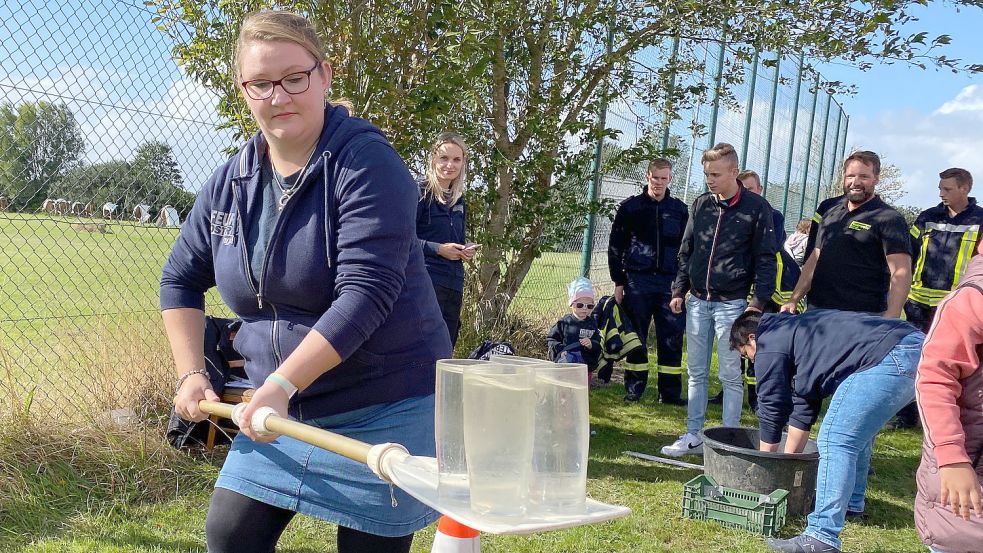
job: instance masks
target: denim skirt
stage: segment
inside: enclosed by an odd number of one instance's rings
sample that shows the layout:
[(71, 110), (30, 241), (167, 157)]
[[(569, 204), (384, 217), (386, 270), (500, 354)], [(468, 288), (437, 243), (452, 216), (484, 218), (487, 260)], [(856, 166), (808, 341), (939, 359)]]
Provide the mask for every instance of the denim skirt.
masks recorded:
[[(365, 465), (285, 436), (267, 444), (257, 443), (240, 433), (235, 438), (215, 486), (230, 490), (262, 502), (367, 533), (390, 537), (407, 535), (427, 526), (438, 519), (439, 514), (399, 489), (380, 479)], [(435, 457), (434, 420), (434, 395), (428, 395), (385, 404), (380, 404), (304, 422), (370, 444), (390, 442), (402, 444), (413, 455)]]

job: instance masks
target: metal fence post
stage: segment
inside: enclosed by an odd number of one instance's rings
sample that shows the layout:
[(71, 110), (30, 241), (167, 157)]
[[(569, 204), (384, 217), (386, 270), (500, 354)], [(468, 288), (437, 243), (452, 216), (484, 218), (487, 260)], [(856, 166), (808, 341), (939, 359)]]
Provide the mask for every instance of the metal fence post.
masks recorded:
[[(596, 201), (602, 178), (601, 172), (603, 139), (603, 131), (606, 125), (608, 82), (606, 79), (601, 90), (600, 106), (597, 125), (599, 131), (592, 164), (592, 181), (588, 191), (588, 202)], [(590, 277), (589, 276), (596, 224), (596, 213), (592, 211), (588, 215), (582, 246), (580, 270), (580, 276)], [(614, 34), (613, 13), (612, 20), (609, 24), (606, 48), (606, 54), (610, 56), (613, 49)], [(616, 0), (612, 0), (612, 12), (616, 5)]]
[(816, 184), (814, 198), (814, 204), (811, 211), (814, 211), (818, 206), (820, 193), (826, 159), (825, 160), (826, 144), (828, 138), (829, 116), (833, 99), (831, 94), (827, 93), (826, 106), (823, 126), (821, 147), (819, 155), (820, 163), (819, 171), (817, 171)]
[(784, 214), (787, 210), (787, 205), (793, 159), (795, 141), (797, 128), (798, 108), (801, 90), (801, 85), (803, 70), (803, 59), (801, 55), (799, 59), (797, 77), (795, 82), (796, 90), (793, 106), (792, 115), (792, 120), (787, 160), (784, 184), (784, 192), (781, 212)]
[(769, 103), (768, 130), (765, 149), (766, 151), (765, 163), (762, 175), (763, 195), (767, 198), (770, 165), (771, 161), (776, 103), (780, 78), (780, 68), (782, 56), (778, 53), (776, 59), (771, 99)]
[(835, 177), (835, 173), (838, 163), (837, 156), (840, 146), (840, 133), (842, 121), (844, 113), (842, 107), (837, 104), (838, 110), (838, 114), (834, 139), (834, 143), (831, 152), (833, 159), (830, 169), (829, 180), (832, 187), (836, 184), (833, 181)]
[[(815, 84), (813, 93), (813, 97), (806, 148), (805, 168), (802, 183), (798, 218), (801, 219), (805, 204), (806, 191), (808, 184), (810, 170), (812, 146), (815, 119), (819, 90), (819, 75), (817, 71), (815, 78)], [(822, 158), (820, 156), (820, 164)]]
[(723, 27), (718, 54), (717, 65), (714, 82), (714, 92), (709, 127), (708, 148), (712, 148), (715, 144), (715, 139), (719, 108), (719, 99), (723, 68), (726, 51), (726, 38), (727, 24), (725, 23)]
[(670, 133), (671, 122), (674, 117), (673, 110), (673, 97), (675, 90), (676, 76), (675, 64), (677, 60), (680, 38), (677, 34), (673, 39), (669, 63), (671, 67), (669, 83), (666, 98), (666, 103), (664, 116), (664, 125), (661, 140), (661, 149), (663, 152), (668, 149)]
[(752, 72), (746, 108), (744, 127), (744, 140), (740, 160), (747, 168), (747, 153), (749, 148), (750, 138), (750, 130), (752, 114), (754, 106), (755, 94), (757, 75), (757, 71), (759, 59), (759, 51), (756, 49), (752, 64)]

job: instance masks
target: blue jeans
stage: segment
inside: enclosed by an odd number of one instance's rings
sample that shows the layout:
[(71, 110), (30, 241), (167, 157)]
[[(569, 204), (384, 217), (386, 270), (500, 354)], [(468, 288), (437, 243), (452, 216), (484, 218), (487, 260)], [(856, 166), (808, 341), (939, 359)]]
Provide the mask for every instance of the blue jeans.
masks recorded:
[(686, 327), (687, 345), (688, 396), (687, 413), (687, 432), (698, 434), (704, 425), (708, 395), (709, 373), (711, 361), (711, 350), (716, 336), (717, 348), (718, 377), (723, 386), (723, 421), (725, 426), (739, 426), (744, 393), (742, 379), (740, 354), (729, 347), (730, 330), (734, 321), (747, 308), (747, 301), (743, 299), (722, 302), (706, 301), (690, 295), (686, 303), (687, 311)]
[(808, 525), (804, 533), (827, 544), (840, 548), (839, 535), (843, 528), (847, 510), (861, 512), (866, 508), (864, 500), (874, 438), (878, 432), (896, 412), (914, 399), (914, 384), (917, 367), (925, 335), (918, 330), (902, 339), (877, 365), (847, 377), (839, 386), (833, 395), (818, 435), (819, 461), (815, 510), (807, 516)]

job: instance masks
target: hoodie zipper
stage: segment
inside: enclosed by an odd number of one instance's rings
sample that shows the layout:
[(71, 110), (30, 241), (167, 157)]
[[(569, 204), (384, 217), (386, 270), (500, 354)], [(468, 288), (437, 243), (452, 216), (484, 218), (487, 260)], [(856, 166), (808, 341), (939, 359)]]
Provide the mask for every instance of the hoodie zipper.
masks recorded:
[(724, 213), (724, 207), (720, 205), (719, 201), (714, 200), (717, 205), (719, 213), (717, 222), (714, 233), (708, 262), (708, 266), (705, 287), (706, 285), (707, 301), (711, 301), (710, 283), (710, 279), (714, 254), (720, 228)]
[(250, 270), (246, 247), (244, 242), (245, 238), (245, 233), (242, 214), (245, 212), (241, 204), (238, 190), (241, 183), (241, 177), (236, 177), (232, 187), (233, 197), (238, 210), (237, 224), (241, 241), (240, 248), (243, 265), (243, 269), (248, 283), (252, 292), (257, 299), (258, 306), (261, 310), (263, 307), (262, 297), (257, 288)]
[(657, 229), (656, 236), (656, 270), (662, 270), (662, 262), (661, 235), (663, 231), (663, 228), (661, 216), (661, 202), (656, 202), (656, 211), (655, 216)]

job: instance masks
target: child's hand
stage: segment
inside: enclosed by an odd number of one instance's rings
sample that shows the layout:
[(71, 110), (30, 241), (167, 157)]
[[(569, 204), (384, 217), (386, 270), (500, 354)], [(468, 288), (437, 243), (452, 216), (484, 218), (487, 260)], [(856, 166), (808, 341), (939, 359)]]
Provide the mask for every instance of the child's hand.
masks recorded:
[(970, 463), (959, 463), (940, 467), (941, 492), (940, 500), (943, 507), (951, 503), (952, 510), (957, 516), (961, 516), (964, 520), (969, 521), (971, 509), (977, 517), (983, 516), (983, 501), (981, 501), (981, 487), (975, 471)]
[(592, 349), (592, 344), (589, 338), (580, 338), (579, 343), (584, 347), (588, 349)]

